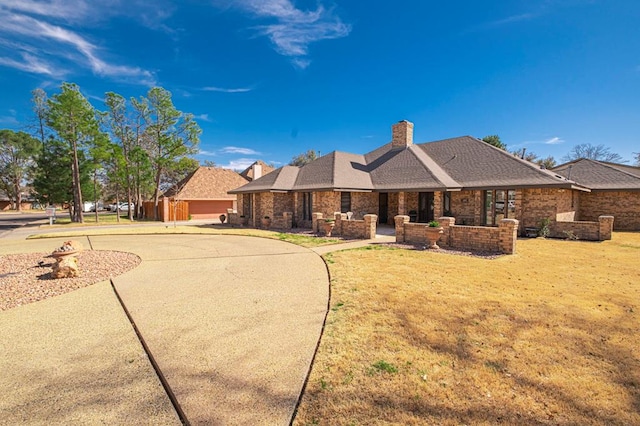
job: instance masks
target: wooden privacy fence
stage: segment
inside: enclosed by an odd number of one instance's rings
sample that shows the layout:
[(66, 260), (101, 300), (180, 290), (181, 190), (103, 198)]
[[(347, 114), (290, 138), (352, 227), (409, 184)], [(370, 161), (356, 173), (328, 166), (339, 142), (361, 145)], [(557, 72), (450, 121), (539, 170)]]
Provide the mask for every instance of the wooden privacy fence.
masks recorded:
[[(159, 215), (158, 220), (165, 222), (175, 221), (173, 220), (182, 221), (189, 220), (189, 202), (178, 200), (179, 201), (170, 200), (166, 198), (161, 198), (158, 205)], [(143, 204), (143, 215), (145, 219), (154, 219), (154, 201), (145, 201)]]

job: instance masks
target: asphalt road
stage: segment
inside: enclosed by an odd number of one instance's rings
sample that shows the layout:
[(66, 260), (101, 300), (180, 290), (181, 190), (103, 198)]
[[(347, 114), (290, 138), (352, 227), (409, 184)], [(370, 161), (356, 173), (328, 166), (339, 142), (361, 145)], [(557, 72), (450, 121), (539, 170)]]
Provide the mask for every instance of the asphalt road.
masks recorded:
[[(45, 212), (41, 213), (4, 213), (0, 214), (0, 235), (8, 231), (25, 226), (41, 224), (43, 221), (49, 219)], [(69, 214), (65, 212), (61, 214), (58, 212), (58, 216), (64, 215), (65, 216)]]

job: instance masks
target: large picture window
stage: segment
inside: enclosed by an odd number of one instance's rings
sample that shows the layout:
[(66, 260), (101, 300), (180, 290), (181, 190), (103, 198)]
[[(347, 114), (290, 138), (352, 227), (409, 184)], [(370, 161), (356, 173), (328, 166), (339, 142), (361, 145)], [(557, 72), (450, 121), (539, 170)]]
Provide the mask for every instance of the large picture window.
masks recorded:
[(484, 193), (484, 224), (490, 226), (496, 226), (502, 219), (509, 218), (515, 218), (515, 208), (516, 190), (486, 190)]

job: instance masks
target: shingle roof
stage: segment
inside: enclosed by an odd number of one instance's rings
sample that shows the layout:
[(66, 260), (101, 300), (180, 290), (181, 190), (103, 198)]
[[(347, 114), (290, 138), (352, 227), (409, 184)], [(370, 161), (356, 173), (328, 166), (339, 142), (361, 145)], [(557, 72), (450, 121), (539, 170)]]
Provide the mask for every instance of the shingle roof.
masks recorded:
[(569, 178), (595, 190), (640, 190), (640, 167), (636, 167), (587, 159), (579, 159), (555, 167), (553, 171)]
[(428, 154), (453, 178), (465, 189), (513, 188), (534, 187), (560, 187), (571, 188), (575, 182), (569, 182), (566, 178), (546, 169), (541, 169), (538, 165), (522, 159), (476, 138), (469, 136), (465, 136), (417, 145)]
[(334, 152), (321, 157), (301, 167), (287, 166), (257, 180), (234, 190), (229, 193), (275, 191), (309, 191), (332, 190), (357, 191), (432, 191), (472, 189), (540, 187), (554, 187), (587, 189), (551, 171), (542, 169), (536, 165), (470, 136), (455, 138), (394, 149), (390, 142), (364, 155)]
[[(178, 197), (184, 200), (209, 200), (236, 199), (227, 193), (230, 189), (234, 189), (247, 183), (246, 179), (236, 172), (228, 169), (213, 167), (199, 167), (179, 183), (164, 193), (163, 196), (170, 197)], [(176, 195), (176, 188), (178, 191)]]

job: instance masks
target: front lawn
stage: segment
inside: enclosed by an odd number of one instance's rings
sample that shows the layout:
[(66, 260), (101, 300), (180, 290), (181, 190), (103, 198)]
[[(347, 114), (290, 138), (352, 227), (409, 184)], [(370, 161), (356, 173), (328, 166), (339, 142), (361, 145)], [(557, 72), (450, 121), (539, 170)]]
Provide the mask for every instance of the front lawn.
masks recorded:
[(613, 240), (599, 243), (536, 239), (518, 241), (518, 254), (492, 260), (435, 253), (371, 247), (326, 255), (331, 275), (331, 302), (325, 330), (294, 425), (359, 425), (382, 424), (412, 425), (505, 424), (600, 424), (640, 425), (640, 233), (614, 233)]

